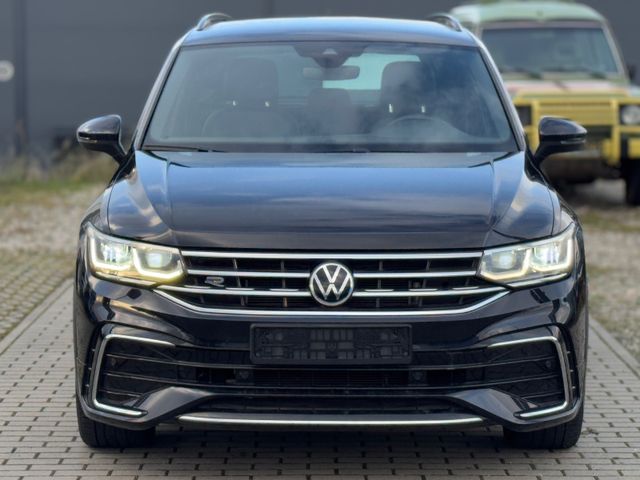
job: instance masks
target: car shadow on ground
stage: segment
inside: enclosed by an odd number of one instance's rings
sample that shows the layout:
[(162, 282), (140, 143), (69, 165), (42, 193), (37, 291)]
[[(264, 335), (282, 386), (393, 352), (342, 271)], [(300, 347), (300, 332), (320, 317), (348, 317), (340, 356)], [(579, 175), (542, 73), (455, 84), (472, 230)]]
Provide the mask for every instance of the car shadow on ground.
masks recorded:
[(331, 453), (322, 446), (338, 452), (357, 451), (369, 455), (377, 455), (381, 450), (390, 451), (406, 451), (425, 450), (444, 451), (448, 448), (478, 448), (495, 450), (507, 447), (502, 438), (502, 430), (498, 427), (488, 427), (469, 429), (454, 429), (450, 430), (428, 429), (421, 431), (394, 430), (384, 431), (375, 430), (355, 431), (311, 431), (301, 430), (285, 431), (201, 430), (189, 427), (181, 427), (173, 425), (163, 425), (159, 430), (153, 447), (160, 448), (174, 447), (183, 448), (194, 444), (201, 448), (205, 447), (217, 448), (221, 446), (257, 452), (263, 451), (265, 447), (272, 450), (313, 450), (314, 454), (318, 452)]

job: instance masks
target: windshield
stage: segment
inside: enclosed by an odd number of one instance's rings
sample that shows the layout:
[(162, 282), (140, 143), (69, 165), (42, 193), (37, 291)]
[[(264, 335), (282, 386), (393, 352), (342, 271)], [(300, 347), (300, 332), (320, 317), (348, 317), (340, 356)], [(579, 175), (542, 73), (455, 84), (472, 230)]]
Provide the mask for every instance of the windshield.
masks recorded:
[(605, 31), (600, 27), (579, 28), (569, 27), (520, 27), (514, 28), (489, 28), (483, 30), (482, 37), (484, 42), (502, 73), (521, 73), (535, 76), (545, 73), (560, 73), (564, 72), (584, 74), (596, 77), (605, 77), (611, 75), (621, 75)]
[(477, 49), (471, 48), (391, 43), (384, 44), (301, 42), (289, 44), (243, 44), (182, 48), (160, 97), (144, 142), (144, 149), (194, 149), (237, 152), (256, 151), (281, 152), (403, 151), (414, 152), (500, 152), (517, 150), (517, 146), (501, 101), (482, 57)]

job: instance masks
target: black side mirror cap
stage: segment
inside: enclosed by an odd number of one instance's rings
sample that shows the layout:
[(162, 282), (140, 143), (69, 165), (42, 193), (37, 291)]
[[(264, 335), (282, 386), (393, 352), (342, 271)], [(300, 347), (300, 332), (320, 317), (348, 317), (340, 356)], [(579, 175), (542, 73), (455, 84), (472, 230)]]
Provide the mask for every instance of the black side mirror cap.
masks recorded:
[(88, 150), (102, 152), (112, 156), (118, 163), (122, 163), (126, 155), (126, 153), (122, 145), (121, 138), (122, 120), (120, 116), (116, 115), (108, 115), (90, 120), (81, 125), (77, 130), (76, 134), (77, 142)]
[(587, 131), (584, 127), (572, 121), (566, 119), (551, 117), (543, 117), (539, 124), (539, 146), (533, 157), (535, 164), (539, 166), (545, 159), (554, 154), (574, 152), (584, 149), (586, 143)]

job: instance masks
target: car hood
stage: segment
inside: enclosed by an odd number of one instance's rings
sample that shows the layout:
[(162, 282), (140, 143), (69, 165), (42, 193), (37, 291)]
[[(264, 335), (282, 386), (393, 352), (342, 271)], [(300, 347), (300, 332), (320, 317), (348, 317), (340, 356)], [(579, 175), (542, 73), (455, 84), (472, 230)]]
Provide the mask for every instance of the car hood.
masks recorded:
[(551, 80), (527, 80), (505, 79), (505, 85), (512, 98), (519, 97), (564, 96), (570, 95), (583, 96), (602, 96), (625, 97), (630, 95), (630, 87), (624, 83), (604, 80), (557, 79)]
[(506, 154), (262, 154), (137, 152), (134, 167), (112, 185), (108, 205), (108, 227), (114, 235), (182, 247), (264, 249), (366, 250), (373, 249), (451, 249), (478, 248), (550, 235), (558, 212), (556, 197), (540, 178), (527, 171), (524, 153)]

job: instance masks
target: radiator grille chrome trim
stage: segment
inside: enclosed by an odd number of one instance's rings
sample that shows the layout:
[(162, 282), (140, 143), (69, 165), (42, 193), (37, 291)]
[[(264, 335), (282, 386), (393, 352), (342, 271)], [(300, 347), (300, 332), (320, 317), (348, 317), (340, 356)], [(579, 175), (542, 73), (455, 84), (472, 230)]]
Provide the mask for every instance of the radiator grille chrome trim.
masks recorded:
[(188, 269), (187, 273), (192, 275), (207, 276), (226, 276), (243, 277), (266, 278), (310, 278), (310, 272), (289, 272), (267, 271), (253, 271), (231, 270), (214, 270), (192, 269)]
[(269, 310), (201, 307), (179, 299), (165, 291), (159, 289), (154, 291), (169, 300), (189, 310), (200, 313), (225, 314), (233, 315), (276, 316), (291, 316), (314, 317), (322, 316), (345, 317), (365, 317), (388, 316), (396, 317), (407, 316), (429, 316), (462, 314), (469, 313), (484, 307), (506, 296), (510, 292), (506, 291), (502, 291), (482, 301), (469, 306), (457, 309), (419, 310), (409, 310), (361, 311), (339, 310), (332, 311), (296, 310)]
[(478, 272), (471, 270), (473, 271), (446, 271), (424, 272), (420, 271), (416, 272), (359, 272), (357, 271), (353, 272), (353, 276), (357, 279), (397, 278), (445, 278), (468, 277), (473, 276)]
[(306, 260), (419, 260), (442, 259), (464, 259), (481, 258), (482, 252), (437, 253), (386, 253), (382, 252), (376, 253), (335, 253), (331, 252), (321, 253), (290, 253), (284, 252), (280, 253), (274, 252), (238, 252), (234, 251), (224, 252), (200, 251), (181, 251), (182, 255), (188, 257), (216, 258), (225, 259), (239, 259)]
[[(179, 286), (165, 285), (157, 288), (160, 290), (209, 295), (263, 296), (298, 297), (309, 297), (312, 295), (307, 291), (296, 289), (287, 289), (283, 288), (277, 289), (261, 290), (245, 288), (229, 287), (224, 289), (220, 289), (197, 287), (185, 287)], [(426, 289), (401, 290), (371, 290), (357, 291), (353, 293), (353, 297), (434, 297), (468, 295), (475, 295), (486, 293), (502, 292), (506, 290), (501, 287), (490, 287), (486, 288), (478, 288), (443, 290)]]
[(160, 290), (207, 295), (252, 296), (277, 297), (311, 297), (310, 292), (296, 289), (281, 289), (259, 290), (246, 288), (230, 287), (222, 289), (205, 288), (197, 287), (185, 287), (179, 286), (165, 285), (157, 288)]
[[(352, 316), (444, 315), (471, 312), (497, 300), (509, 292), (507, 287), (486, 281), (476, 275), (482, 251), (444, 252), (319, 252), (209, 251), (183, 250), (182, 254), (188, 276), (180, 284), (156, 286), (155, 291), (174, 302), (191, 310), (205, 313), (273, 315)], [(327, 306), (312, 295), (309, 280), (320, 263), (343, 260), (355, 281), (353, 293), (343, 305)]]

